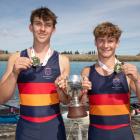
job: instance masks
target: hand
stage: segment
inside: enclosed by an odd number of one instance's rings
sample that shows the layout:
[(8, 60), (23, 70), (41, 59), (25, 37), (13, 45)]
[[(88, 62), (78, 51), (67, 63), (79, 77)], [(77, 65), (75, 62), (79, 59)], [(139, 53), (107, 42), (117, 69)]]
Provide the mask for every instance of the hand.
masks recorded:
[(136, 66), (131, 64), (125, 63), (126, 64), (122, 65), (122, 69), (125, 74), (132, 80), (135, 82), (136, 81), (139, 79), (140, 79), (140, 77)]
[(64, 90), (65, 89), (67, 88), (67, 76), (65, 75), (61, 75), (58, 77), (57, 78), (55, 81), (55, 84), (60, 88)]
[(82, 85), (83, 89), (82, 92), (84, 93), (88, 93), (86, 92), (92, 88), (92, 84), (89, 80), (87, 76), (83, 76)]
[(15, 62), (15, 63), (13, 67), (13, 73), (17, 75), (19, 74), (21, 70), (25, 70), (31, 67), (32, 65), (32, 63), (30, 59), (26, 57), (18, 57)]

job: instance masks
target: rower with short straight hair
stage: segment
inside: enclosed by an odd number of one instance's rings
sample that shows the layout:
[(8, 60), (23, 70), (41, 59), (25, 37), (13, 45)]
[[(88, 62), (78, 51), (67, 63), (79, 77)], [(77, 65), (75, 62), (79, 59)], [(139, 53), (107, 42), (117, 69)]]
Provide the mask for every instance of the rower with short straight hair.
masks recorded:
[(69, 61), (67, 57), (58, 53), (57, 51), (53, 50), (50, 41), (51, 37), (55, 31), (55, 27), (57, 22), (57, 18), (55, 14), (51, 10), (46, 7), (42, 7), (36, 9), (32, 11), (30, 19), (30, 23), (29, 28), (33, 36), (33, 46), (26, 49), (18, 53), (13, 54), (9, 59), (7, 69), (0, 82), (0, 92), (1, 90), (0, 99), (1, 104), (9, 100), (15, 92), (16, 84), (18, 85), (20, 105), (20, 117), (17, 125), (16, 134), (16, 140), (66, 140), (66, 136), (64, 124), (61, 114), (59, 105), (61, 101), (62, 102), (67, 103), (67, 97), (64, 92), (63, 88), (65, 79), (69, 74)]

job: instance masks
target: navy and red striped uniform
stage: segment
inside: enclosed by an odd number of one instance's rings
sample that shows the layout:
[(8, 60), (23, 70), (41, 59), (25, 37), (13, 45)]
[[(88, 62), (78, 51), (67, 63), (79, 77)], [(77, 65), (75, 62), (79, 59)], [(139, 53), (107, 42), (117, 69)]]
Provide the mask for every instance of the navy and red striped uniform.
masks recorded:
[[(54, 82), (56, 78), (60, 75), (59, 59), (59, 55), (58, 52), (54, 51), (52, 56), (50, 57), (46, 66), (42, 66), (32, 67), (26, 70), (21, 71), (18, 77), (18, 84), (20, 103), (20, 118), (17, 126), (16, 137), (17, 140), (66, 140), (65, 130), (64, 125), (61, 114), (60, 115), (59, 101), (59, 97)], [(28, 55), (27, 50), (25, 50), (21, 52), (21, 56), (28, 57)]]
[(90, 67), (90, 70), (89, 79), (92, 83), (92, 88), (89, 92), (89, 101), (90, 107), (89, 111), (90, 117), (90, 123), (88, 135), (88, 140), (134, 140), (134, 137), (131, 129), (130, 122), (130, 93), (126, 77), (122, 72), (118, 74), (112, 73), (111, 75), (107, 76), (103, 76), (98, 73), (95, 68), (95, 65), (94, 65)]

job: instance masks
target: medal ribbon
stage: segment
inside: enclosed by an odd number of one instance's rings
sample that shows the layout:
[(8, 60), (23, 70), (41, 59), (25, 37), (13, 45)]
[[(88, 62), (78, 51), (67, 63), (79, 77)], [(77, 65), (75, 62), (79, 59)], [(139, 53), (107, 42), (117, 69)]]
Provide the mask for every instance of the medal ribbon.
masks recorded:
[[(109, 73), (115, 72), (114, 71), (114, 69), (111, 69), (108, 67), (98, 59), (98, 63), (100, 67)], [(122, 63), (120, 61), (115, 58), (115, 64), (116, 64), (119, 63), (117, 64)]]
[[(45, 56), (42, 66), (45, 66), (47, 63), (49, 59), (52, 55), (53, 54), (53, 50), (50, 48), (49, 48)], [(35, 57), (35, 51), (33, 47), (31, 47), (31, 57)]]

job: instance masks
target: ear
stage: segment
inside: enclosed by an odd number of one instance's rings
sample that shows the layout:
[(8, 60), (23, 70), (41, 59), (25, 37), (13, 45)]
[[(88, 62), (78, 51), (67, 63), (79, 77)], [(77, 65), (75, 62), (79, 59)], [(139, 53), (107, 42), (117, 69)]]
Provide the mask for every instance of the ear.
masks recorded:
[(29, 25), (29, 29), (32, 33), (33, 29), (33, 28), (31, 24)]

